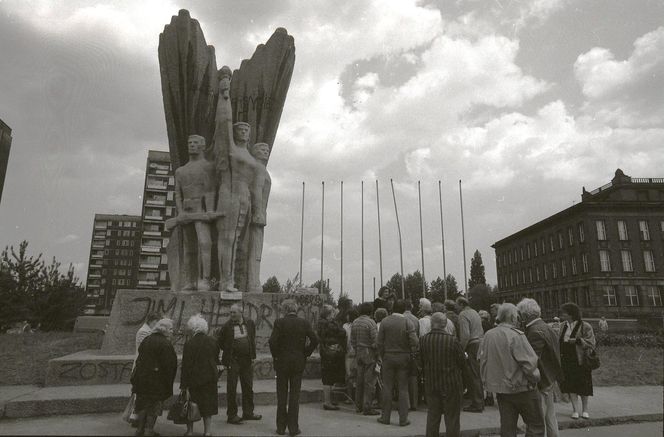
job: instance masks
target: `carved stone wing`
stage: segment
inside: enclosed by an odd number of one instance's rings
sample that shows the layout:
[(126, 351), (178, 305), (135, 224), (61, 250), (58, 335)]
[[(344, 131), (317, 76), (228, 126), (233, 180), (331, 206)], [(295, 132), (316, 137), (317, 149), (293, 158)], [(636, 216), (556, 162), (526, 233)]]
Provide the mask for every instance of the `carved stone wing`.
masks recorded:
[(251, 59), (243, 60), (239, 69), (234, 72), (231, 83), (231, 97), (235, 122), (241, 121), (248, 122), (251, 126), (251, 144), (262, 142), (269, 144), (272, 148), (285, 101), (294, 67), (295, 57), (294, 39), (282, 28), (278, 28), (266, 43), (258, 46)]
[(188, 161), (187, 138), (190, 134), (197, 134), (205, 137), (207, 146), (211, 146), (214, 129), (218, 83), (216, 61), (214, 47), (207, 45), (198, 20), (190, 18), (189, 11), (182, 9), (177, 16), (173, 16), (170, 24), (166, 25), (160, 35), (158, 49), (163, 99), (168, 136), (171, 161), (174, 170)]

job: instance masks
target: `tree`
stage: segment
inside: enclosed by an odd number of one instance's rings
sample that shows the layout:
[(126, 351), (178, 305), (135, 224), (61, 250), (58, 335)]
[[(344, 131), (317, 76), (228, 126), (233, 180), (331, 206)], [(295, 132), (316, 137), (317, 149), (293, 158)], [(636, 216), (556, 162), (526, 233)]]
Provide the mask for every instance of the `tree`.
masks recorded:
[(457, 281), (453, 275), (448, 273), (445, 279), (446, 284), (447, 288), (447, 298), (453, 300), (462, 295), (459, 290)]
[(398, 298), (402, 296), (402, 277), (400, 273), (396, 273), (386, 282), (385, 286), (389, 287), (395, 294)]
[(423, 294), (422, 285), (422, 276), (421, 271), (417, 270), (413, 273), (407, 274), (405, 278), (405, 291), (406, 293), (405, 298), (409, 299), (416, 305), (418, 305), (419, 299), (425, 295), (429, 288), (429, 287), (425, 280), (424, 286), (426, 291)]
[(276, 276), (270, 276), (263, 285), (262, 288), (264, 293), (280, 293), (281, 291), (281, 286)]
[(471, 261), (470, 274), (470, 278), (468, 282), (468, 290), (472, 289), (475, 285), (486, 284), (485, 270), (480, 251), (476, 250)]
[(72, 264), (63, 275), (60, 271), (60, 264), (54, 258), (50, 265), (46, 266), (40, 255), (35, 257), (27, 255), (27, 241), (22, 241), (17, 253), (13, 246), (6, 248), (0, 255), (0, 323), (0, 328), (6, 329), (17, 321), (28, 320), (34, 325), (40, 325), (43, 330), (68, 330), (73, 328), (76, 318), (81, 312), (85, 304), (85, 293), (74, 273)]
[[(328, 284), (328, 282), (324, 280), (323, 283), (322, 292), (325, 294), (331, 295), (331, 289)], [(321, 284), (320, 278), (309, 286), (310, 288), (314, 288), (318, 290), (321, 290), (320, 284)]]
[(469, 290), (468, 294), (468, 298), (470, 306), (477, 311), (482, 310), (489, 311), (490, 305), (496, 302), (496, 296), (491, 292), (491, 288), (485, 284), (478, 284)]

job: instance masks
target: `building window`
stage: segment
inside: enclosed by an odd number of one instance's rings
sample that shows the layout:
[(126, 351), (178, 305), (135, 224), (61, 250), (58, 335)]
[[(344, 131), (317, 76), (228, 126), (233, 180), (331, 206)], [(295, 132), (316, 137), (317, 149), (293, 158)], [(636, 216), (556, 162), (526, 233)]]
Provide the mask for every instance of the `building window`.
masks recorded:
[(600, 264), (600, 271), (604, 272), (608, 272), (611, 271), (611, 267), (610, 258), (609, 252), (606, 250), (600, 250), (599, 252)]
[(597, 238), (600, 242), (606, 240), (606, 233), (605, 224), (604, 220), (596, 220), (596, 224)]
[(559, 249), (562, 249), (564, 244), (564, 240), (562, 232), (559, 231), (558, 234)]
[(527, 257), (530, 261), (531, 257), (531, 250), (530, 243), (527, 243)]
[(524, 251), (522, 246), (520, 249), (521, 261), (524, 261)]
[[(537, 257), (538, 255), (538, 245), (536, 240), (533, 245), (534, 247), (534, 256)], [(663, 221), (662, 223), (664, 223)]]
[(545, 263), (543, 266), (544, 279), (545, 281), (548, 280), (548, 273), (547, 266)]
[(525, 270), (526, 269), (522, 270), (522, 283), (525, 284), (526, 282), (526, 277)]
[(553, 235), (550, 235), (549, 239), (550, 245), (550, 250), (552, 253), (555, 249), (554, 244), (554, 240)]
[(604, 294), (605, 302), (607, 306), (617, 306), (617, 301), (614, 288), (611, 286), (605, 286), (604, 289)]
[(519, 283), (519, 277), (518, 270), (515, 275), (516, 277), (516, 284), (518, 287)]
[(629, 250), (621, 250), (621, 255), (623, 270), (625, 272), (633, 272), (633, 267), (631, 253)]
[(165, 270), (164, 270), (160, 272), (160, 281), (167, 281), (168, 279), (167, 274), (169, 273)]
[(568, 228), (568, 241), (570, 246), (574, 245), (573, 244), (573, 231), (571, 226), (569, 227)]
[(536, 279), (538, 283), (540, 280), (540, 268), (538, 267), (536, 267)]
[(583, 301), (585, 307), (590, 307), (591, 305), (591, 297), (590, 288), (588, 287), (584, 287), (583, 291), (584, 303)]
[(638, 294), (635, 286), (626, 286), (624, 287), (625, 291), (625, 302), (627, 306), (639, 306)]
[(561, 262), (561, 276), (564, 277), (566, 276), (567, 272), (566, 264), (564, 259), (562, 259)]
[(544, 254), (545, 252), (545, 247), (546, 249), (545, 243), (545, 239), (543, 236), (541, 239), (541, 253)]
[(647, 250), (643, 252), (644, 264), (646, 273), (647, 272), (655, 272), (655, 265), (652, 251), (648, 250)]
[(553, 262), (551, 264), (552, 275), (552, 279), (556, 279), (557, 277), (557, 271), (556, 264), (557, 263)]
[(582, 254), (582, 263), (583, 273), (588, 273), (589, 269), (588, 268), (588, 263), (587, 254), (583, 253), (585, 254)]
[(576, 260), (575, 256), (572, 256), (571, 259), (571, 267), (572, 275), (576, 275), (577, 273), (577, 269)]
[(513, 274), (514, 273), (510, 272), (510, 286), (514, 286), (514, 283)]
[(640, 220), (642, 221), (639, 221), (639, 227), (641, 238), (644, 241), (648, 241), (650, 240), (650, 236), (649, 231), (648, 222), (644, 220)]
[(622, 241), (627, 241), (628, 239), (628, 234), (627, 225), (625, 221), (623, 220), (618, 220), (617, 224), (618, 226), (618, 230), (619, 240)]
[(509, 266), (510, 265), (512, 264), (512, 254), (510, 250), (508, 253)]
[(578, 226), (579, 242), (583, 243), (585, 240), (584, 230), (584, 226), (583, 223), (579, 223)]
[(649, 286), (647, 287), (648, 291), (648, 296), (650, 303), (651, 301), (652, 306), (662, 306), (661, 292), (657, 287), (653, 286)]

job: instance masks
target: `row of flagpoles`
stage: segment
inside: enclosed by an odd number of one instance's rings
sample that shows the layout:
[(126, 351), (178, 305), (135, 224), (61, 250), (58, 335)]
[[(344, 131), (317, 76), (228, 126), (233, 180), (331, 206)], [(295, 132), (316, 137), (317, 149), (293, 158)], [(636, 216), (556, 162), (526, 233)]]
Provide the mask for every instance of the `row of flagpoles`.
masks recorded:
[[(390, 183), (395, 213), (399, 243), (401, 286), (401, 296), (406, 299), (404, 278), (402, 237), (396, 195), (393, 180), (390, 178)], [(445, 243), (441, 181), (439, 179), (438, 184), (442, 257), (444, 298), (447, 298)], [(323, 292), (324, 250), (325, 202), (325, 184), (324, 180), (321, 184), (322, 199), (321, 204), (321, 235), (320, 258), (320, 273), (319, 292)], [(364, 180), (361, 184), (361, 301), (365, 302), (364, 233)], [(380, 285), (384, 286), (383, 273), (381, 223), (380, 210), (379, 182), (375, 180), (375, 190), (377, 210), (377, 220), (379, 259)], [(425, 291), (424, 249), (422, 215), (421, 183), (417, 181), (418, 195), (422, 286), (423, 296)], [(343, 291), (343, 248), (344, 188), (343, 181), (340, 181), (340, 212), (341, 216), (340, 237), (340, 291)], [(302, 183), (301, 222), (299, 275), (300, 287), (302, 284), (303, 270), (304, 236), (305, 182)], [(467, 273), (463, 206), (462, 183), (459, 179), (459, 190), (464, 268), (464, 284), (467, 284)], [(374, 278), (374, 293), (375, 291), (375, 276)]]

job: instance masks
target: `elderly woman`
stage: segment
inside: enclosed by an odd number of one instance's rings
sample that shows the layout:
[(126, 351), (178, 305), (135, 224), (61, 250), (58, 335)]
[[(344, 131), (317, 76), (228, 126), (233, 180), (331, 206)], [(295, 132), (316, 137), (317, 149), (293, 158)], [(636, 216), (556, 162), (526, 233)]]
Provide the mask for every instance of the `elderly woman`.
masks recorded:
[[(210, 431), (211, 416), (218, 414), (218, 397), (217, 386), (219, 358), (219, 348), (215, 339), (207, 335), (208, 331), (208, 323), (199, 315), (194, 315), (187, 321), (187, 330), (190, 336), (183, 349), (181, 376), (180, 386), (181, 390), (188, 390), (191, 400), (197, 404), (203, 419), (205, 436), (212, 435)], [(186, 436), (193, 435), (193, 422), (188, 422)]]
[(155, 325), (152, 333), (143, 340), (139, 347), (135, 368), (131, 376), (132, 392), (136, 394), (135, 410), (138, 415), (138, 422), (136, 435), (140, 436), (145, 435), (149, 436), (154, 435), (154, 427), (157, 417), (163, 413), (163, 402), (173, 395), (173, 384), (177, 369), (177, 356), (169, 338), (172, 334), (173, 328), (173, 322), (169, 319), (161, 319)]
[(323, 406), (325, 410), (337, 410), (340, 408), (332, 402), (331, 392), (333, 384), (345, 384), (345, 372), (346, 332), (335, 319), (337, 310), (332, 305), (324, 305), (321, 311), (317, 329), (317, 333), (320, 343), (321, 370), (322, 382), (324, 386), (324, 402)]
[(594, 348), (596, 344), (594, 332), (590, 324), (582, 320), (580, 309), (576, 304), (569, 302), (562, 305), (561, 310), (561, 316), (564, 322), (562, 326), (559, 340), (560, 346), (561, 363), (563, 374), (563, 380), (560, 385), (561, 391), (569, 394), (573, 412), (571, 416), (574, 420), (579, 418), (578, 407), (578, 396), (581, 395), (582, 407), (582, 415), (583, 419), (589, 419), (588, 408), (588, 397), (593, 395), (592, 373), (589, 367), (584, 366), (584, 350), (589, 347)]

